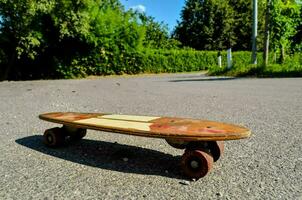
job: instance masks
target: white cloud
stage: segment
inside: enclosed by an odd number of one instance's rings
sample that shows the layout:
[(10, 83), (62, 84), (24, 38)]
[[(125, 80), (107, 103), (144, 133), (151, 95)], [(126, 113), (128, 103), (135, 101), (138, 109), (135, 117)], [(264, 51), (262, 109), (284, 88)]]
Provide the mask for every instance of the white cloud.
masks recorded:
[(140, 13), (142, 13), (146, 12), (146, 7), (145, 6), (140, 4), (141, 5), (132, 6), (131, 9)]

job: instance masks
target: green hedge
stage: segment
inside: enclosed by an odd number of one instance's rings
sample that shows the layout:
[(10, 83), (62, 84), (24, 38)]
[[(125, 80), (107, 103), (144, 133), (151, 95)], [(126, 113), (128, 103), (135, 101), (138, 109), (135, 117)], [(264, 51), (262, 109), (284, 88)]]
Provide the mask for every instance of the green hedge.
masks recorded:
[(185, 72), (205, 70), (210, 66), (216, 65), (217, 60), (217, 52), (208, 52), (189, 50), (146, 50), (141, 53), (141, 62), (142, 72), (146, 73), (164, 73)]
[[(124, 74), (153, 73), (164, 73), (187, 72), (206, 70), (217, 68), (217, 52), (213, 51), (197, 51), (189, 49), (187, 50), (159, 50), (145, 49), (139, 52), (133, 52), (129, 53), (123, 52), (116, 53), (106, 52), (102, 54), (97, 58), (88, 57), (79, 59), (73, 60), (69, 66), (58, 65), (57, 72), (60, 76), (66, 78), (83, 77), (89, 75), (101, 75)], [(243, 66), (247, 65), (250, 61), (251, 52), (233, 52), (233, 61), (234, 65)], [(222, 52), (222, 65), (226, 67), (226, 52)]]
[[(218, 58), (217, 60), (218, 52), (216, 51), (198, 51), (188, 49), (190, 50), (145, 50), (139, 53), (135, 53), (128, 56), (135, 58), (136, 62), (140, 69), (135, 70), (135, 73), (165, 73), (184, 72), (188, 72), (206, 70), (218, 67)], [(251, 57), (251, 53), (246, 51), (240, 52), (233, 52), (232, 56), (233, 62), (233, 66), (245, 66), (250, 64)], [(226, 51), (221, 51), (222, 61), (222, 68), (226, 68), (227, 62), (227, 55)], [(127, 73), (132, 72), (133, 66), (134, 63), (124, 63), (125, 69), (130, 69), (123, 72)], [(262, 63), (262, 57), (260, 53), (258, 56), (258, 61)]]
[[(217, 60), (217, 52), (213, 51), (178, 50), (156, 50), (146, 49), (139, 52), (133, 52), (129, 53), (123, 52), (116, 53), (106, 52), (102, 54), (97, 58), (89, 57), (73, 60), (69, 66), (64, 66), (58, 65), (56, 72), (62, 77), (65, 78), (84, 77), (88, 75), (101, 75), (124, 74), (155, 73), (164, 73), (187, 72), (206, 70), (209, 70), (209, 75), (220, 75), (243, 76), (251, 75), (272, 76), (281, 76), (282, 74), (292, 76), (301, 74), (301, 69), (302, 59), (301, 54), (296, 54), (288, 57), (282, 65), (270, 65), (265, 69), (260, 65), (254, 65), (250, 64), (251, 58), (251, 52), (243, 51), (232, 53), (232, 57), (233, 65), (231, 70), (227, 70), (227, 58), (226, 51), (222, 51), (222, 67), (218, 67)], [(257, 56), (258, 63), (263, 64), (262, 53), (258, 53)], [(273, 63), (273, 54), (270, 54), (268, 62)]]

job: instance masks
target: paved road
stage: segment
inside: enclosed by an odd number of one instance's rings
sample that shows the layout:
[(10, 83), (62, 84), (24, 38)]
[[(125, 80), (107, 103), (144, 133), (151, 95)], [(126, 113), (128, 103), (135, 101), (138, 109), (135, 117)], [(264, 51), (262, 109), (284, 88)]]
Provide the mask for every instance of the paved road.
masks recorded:
[[(170, 75), (102, 78), (98, 79), (13, 82), (0, 82), (0, 199), (302, 199), (302, 191), (302, 78), (282, 79), (230, 79), (207, 77), (201, 74), (179, 74)], [(51, 111), (74, 111), (176, 116), (203, 118), (241, 124), (253, 130), (253, 135), (249, 140), (227, 141), (224, 157), (217, 162), (208, 176), (195, 182), (185, 180), (179, 171), (178, 164), (182, 151), (169, 147), (163, 140), (135, 137), (92, 131), (79, 143), (58, 149), (47, 149), (41, 142), (41, 136), (46, 128), (54, 127), (53, 124), (38, 120), (37, 114)]]

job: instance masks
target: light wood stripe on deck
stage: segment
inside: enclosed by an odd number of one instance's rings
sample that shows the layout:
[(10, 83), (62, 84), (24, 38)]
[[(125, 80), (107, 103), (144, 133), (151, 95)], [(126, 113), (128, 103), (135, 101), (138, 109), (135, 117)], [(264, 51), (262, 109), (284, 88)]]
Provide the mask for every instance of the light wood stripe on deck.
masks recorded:
[(150, 131), (150, 125), (152, 125), (152, 123), (143, 122), (125, 121), (113, 119), (107, 119), (93, 118), (89, 118), (91, 119), (86, 119), (75, 121), (77, 123), (94, 126), (102, 126), (110, 128), (116, 128), (129, 129), (133, 129), (141, 131)]
[(120, 120), (132, 121), (143, 122), (147, 122), (157, 119), (161, 118), (159, 117), (143, 116), (127, 115), (119, 115), (114, 114), (110, 115), (104, 115), (99, 118), (107, 119)]

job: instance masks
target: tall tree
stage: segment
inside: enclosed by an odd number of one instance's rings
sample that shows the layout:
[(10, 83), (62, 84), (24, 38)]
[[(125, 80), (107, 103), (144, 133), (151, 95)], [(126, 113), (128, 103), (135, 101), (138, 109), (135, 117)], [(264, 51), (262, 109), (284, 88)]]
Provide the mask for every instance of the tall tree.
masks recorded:
[(234, 22), (232, 28), (232, 34), (236, 35), (235, 41), (233, 47), (234, 50), (250, 50), (251, 48), (251, 41), (252, 33), (251, 35), (252, 21), (252, 1), (240, 0), (232, 1), (230, 0), (228, 4), (229, 4), (234, 11), (232, 16), (231, 16), (234, 20)]
[(271, 29), (271, 41), (272, 47), (275, 51), (280, 52), (280, 62), (284, 61), (286, 53), (289, 49), (292, 44), (292, 38), (296, 35), (298, 26), (301, 19), (299, 19), (300, 15), (300, 8), (294, 1), (286, 0), (287, 1), (279, 0), (272, 0), (271, 19), (270, 17)]
[(297, 29), (296, 29), (297, 31), (293, 38), (292, 47), (290, 48), (296, 51), (302, 52), (302, 6), (301, 4), (299, 5), (300, 9), (300, 17), (298, 17), (297, 22)]
[[(185, 6), (181, 12), (181, 20), (178, 24), (174, 32), (174, 37), (180, 40), (184, 46), (189, 46), (198, 49), (212, 50), (226, 48), (230, 46), (235, 50), (251, 50), (252, 8), (251, 1), (239, 0), (187, 0)], [(259, 36), (257, 41), (261, 41), (263, 36), (264, 18), (264, 9), (265, 1), (261, 0), (258, 3), (258, 18)], [(259, 45), (259, 49), (262, 49), (262, 45)]]
[(20, 59), (23, 54), (27, 54), (27, 58), (33, 59), (37, 53), (36, 48), (40, 46), (42, 41), (42, 36), (40, 32), (41, 27), (39, 23), (36, 23), (38, 18), (41, 16), (41, 13), (48, 13), (50, 9), (54, 6), (53, 1), (41, 1), (37, 2), (33, 1), (14, 1), (0, 0), (0, 15), (2, 18), (0, 36), (0, 42), (1, 48), (5, 58), (3, 62), (0, 67), (1, 74), (0, 75), (0, 79), (6, 79), (7, 77), (16, 65), (17, 61)]
[(171, 38), (170, 37), (169, 31), (168, 29), (168, 25), (163, 22), (157, 22), (154, 17), (150, 16), (149, 16), (144, 13), (135, 12), (134, 15), (138, 16), (139, 22), (145, 29), (145, 39), (144, 37), (143, 43), (145, 48), (160, 49), (167, 49), (178, 48), (179, 42)]
[(139, 17), (142, 23), (146, 30), (146, 34), (144, 42), (144, 45), (153, 48), (161, 48), (165, 46), (169, 38), (168, 27), (163, 22), (161, 23), (155, 21), (154, 17), (148, 16), (144, 13), (139, 13)]
[(185, 5), (181, 13), (181, 20), (178, 24), (175, 30), (173, 36), (177, 39), (185, 46), (193, 47), (193, 48), (201, 50), (211, 50), (225, 48), (231, 46), (235, 43), (234, 38), (235, 37), (232, 30), (232, 27), (234, 23), (234, 18), (232, 17), (234, 13), (233, 9), (228, 5), (226, 1), (222, 0), (188, 0)]
[(101, 52), (106, 52), (105, 60), (110, 55), (114, 55), (114, 59), (120, 59), (119, 55), (121, 51), (128, 51), (139, 48), (142, 43), (144, 30), (140, 28), (135, 20), (128, 14), (124, 12), (123, 8), (118, 0), (81, 0), (77, 1), (69, 0), (55, 0), (41, 1), (35, 0), (31, 1), (23, 0), (0, 0), (0, 16), (2, 16), (0, 31), (1, 58), (0, 65), (0, 80), (10, 78), (14, 79), (19, 78), (27, 78), (36, 74), (40, 75), (43, 73), (48, 76), (59, 70), (63, 67), (75, 64), (79, 64), (85, 67), (91, 65), (98, 65), (103, 58)]

